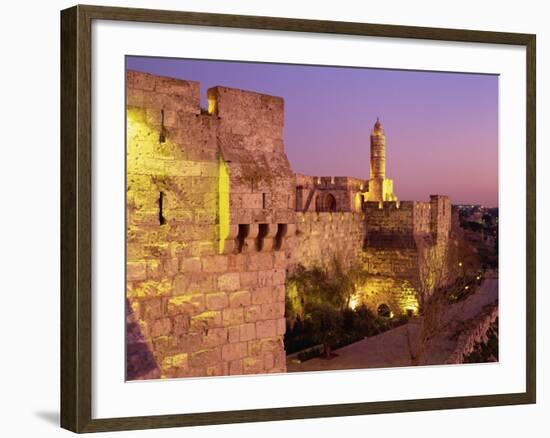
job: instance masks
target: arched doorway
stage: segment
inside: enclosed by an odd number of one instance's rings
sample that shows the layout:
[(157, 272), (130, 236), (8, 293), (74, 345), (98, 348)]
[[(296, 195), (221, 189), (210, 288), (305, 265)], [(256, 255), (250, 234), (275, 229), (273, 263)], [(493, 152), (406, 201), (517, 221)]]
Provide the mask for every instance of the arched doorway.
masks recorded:
[(378, 306), (377, 311), (378, 316), (382, 317), (389, 318), (393, 315), (392, 314), (391, 310), (387, 304), (383, 303)]
[(330, 192), (325, 194), (321, 194), (317, 196), (316, 201), (316, 211), (321, 212), (333, 212), (337, 211), (337, 205), (336, 198)]

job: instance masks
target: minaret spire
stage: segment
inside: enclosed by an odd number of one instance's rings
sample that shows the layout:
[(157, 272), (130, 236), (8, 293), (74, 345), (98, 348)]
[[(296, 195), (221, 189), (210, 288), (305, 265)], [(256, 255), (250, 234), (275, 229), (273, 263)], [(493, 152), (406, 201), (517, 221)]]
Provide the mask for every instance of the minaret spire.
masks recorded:
[(370, 162), (370, 178), (385, 178), (386, 143), (382, 125), (378, 116), (371, 135)]
[(369, 201), (375, 201), (379, 202), (390, 201), (396, 201), (397, 199), (393, 192), (393, 181), (386, 178), (386, 140), (383, 127), (378, 115), (370, 137), (370, 169), (369, 192)]

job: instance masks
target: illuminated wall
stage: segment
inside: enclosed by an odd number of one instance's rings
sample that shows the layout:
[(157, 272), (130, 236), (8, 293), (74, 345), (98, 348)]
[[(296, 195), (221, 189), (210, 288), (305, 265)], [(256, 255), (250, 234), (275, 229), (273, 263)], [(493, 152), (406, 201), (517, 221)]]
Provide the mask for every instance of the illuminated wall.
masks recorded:
[[(372, 275), (363, 289), (362, 300), (375, 311), (381, 303), (388, 305), (395, 314), (417, 313), (419, 304), (414, 291), (426, 290), (426, 281), (431, 277), (431, 270), (445, 269), (445, 258), (451, 226), (451, 208), (449, 199), (445, 196), (430, 196), (430, 202), (405, 201), (399, 202), (366, 202), (366, 243), (363, 254), (364, 268)], [(433, 261), (433, 257), (442, 263), (437, 264)]]
[[(127, 285), (126, 296), (128, 304), (127, 369), (128, 379), (133, 379), (240, 374), (284, 371), (286, 367), (282, 337), (285, 330), (284, 310), (286, 257), (282, 232), (277, 233), (279, 222), (287, 232), (293, 226), (294, 216), (287, 213), (294, 202), (294, 184), (288, 179), (286, 191), (283, 179), (291, 175), (282, 144), (282, 103), (273, 98), (227, 89), (212, 89), (209, 94), (209, 111), (200, 109), (199, 83), (159, 77), (135, 72), (127, 72)], [(276, 180), (260, 164), (269, 161), (278, 166), (287, 163)], [(259, 235), (249, 231), (255, 228), (265, 234), (262, 248), (257, 247)], [(260, 165), (248, 159), (252, 154), (259, 159)], [(238, 234), (245, 227), (249, 232), (245, 237)], [(251, 125), (256, 135), (246, 131)], [(248, 245), (238, 245), (241, 237)], [(277, 185), (282, 193), (272, 190)]]

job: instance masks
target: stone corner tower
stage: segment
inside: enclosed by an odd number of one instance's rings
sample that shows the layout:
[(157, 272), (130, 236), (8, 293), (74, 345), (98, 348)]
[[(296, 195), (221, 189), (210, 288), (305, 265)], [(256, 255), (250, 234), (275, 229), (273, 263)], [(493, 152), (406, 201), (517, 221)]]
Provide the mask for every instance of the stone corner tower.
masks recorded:
[(386, 140), (383, 127), (378, 117), (370, 136), (370, 172), (368, 200), (374, 202), (397, 201), (397, 197), (393, 192), (393, 180), (386, 178)]

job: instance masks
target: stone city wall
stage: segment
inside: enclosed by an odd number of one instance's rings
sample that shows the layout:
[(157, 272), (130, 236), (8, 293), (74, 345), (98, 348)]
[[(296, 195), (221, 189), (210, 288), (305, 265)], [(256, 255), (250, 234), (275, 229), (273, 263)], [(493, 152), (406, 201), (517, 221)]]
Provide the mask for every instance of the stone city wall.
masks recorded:
[(428, 259), (425, 251), (442, 256), (448, 241), (450, 229), (451, 212), (449, 200), (446, 196), (430, 196), (430, 202), (405, 201), (401, 202), (366, 203), (366, 231), (367, 237), (363, 258), (365, 269), (371, 274), (369, 280), (363, 289), (361, 300), (375, 311), (381, 304), (386, 304), (395, 314), (404, 313), (417, 313), (418, 303), (415, 297), (415, 292), (420, 285), (421, 270)]
[(339, 259), (345, 267), (355, 262), (360, 262), (365, 236), (365, 218), (363, 213), (342, 212), (326, 213), (306, 212), (308, 213), (296, 213), (296, 235), (294, 241), (291, 261), (294, 266), (300, 264), (307, 268), (318, 266), (330, 267), (335, 257)]
[(415, 314), (419, 308), (415, 296), (415, 290), (418, 286), (419, 276), (419, 262), (418, 251), (414, 248), (378, 248), (366, 247), (363, 253), (363, 265), (366, 271), (370, 274), (365, 285), (361, 289), (360, 301), (375, 312), (381, 304), (385, 304), (396, 314), (407, 313), (411, 308)]
[[(127, 379), (279, 372), (286, 370), (283, 336), (285, 330), (284, 307), (287, 254), (283, 250), (282, 238), (278, 249), (270, 245), (257, 245), (258, 236), (249, 231), (263, 222), (264, 238), (275, 237), (278, 223), (292, 224), (287, 205), (294, 205), (293, 189), (279, 195), (267, 189), (274, 185), (261, 178), (264, 167), (244, 166), (245, 157), (255, 149), (261, 163), (286, 161), (282, 147), (282, 105), (279, 99), (225, 89), (215, 89), (209, 96), (209, 112), (200, 109), (199, 83), (159, 77), (136, 72), (127, 72), (127, 79), (127, 334)], [(240, 224), (248, 225), (249, 245), (235, 243)], [(280, 179), (293, 177), (288, 168)], [(251, 124), (257, 135), (250, 135)]]
[(488, 342), (487, 333), (492, 325), (496, 323), (499, 315), (498, 308), (498, 301), (485, 306), (482, 312), (474, 318), (466, 322), (464, 327), (461, 328), (461, 332), (458, 337), (456, 347), (446, 360), (445, 364), (459, 364), (464, 363), (464, 359), (474, 351), (476, 344), (484, 343)]

